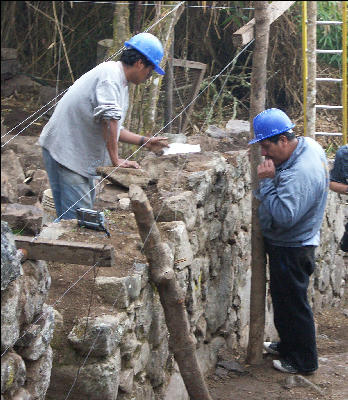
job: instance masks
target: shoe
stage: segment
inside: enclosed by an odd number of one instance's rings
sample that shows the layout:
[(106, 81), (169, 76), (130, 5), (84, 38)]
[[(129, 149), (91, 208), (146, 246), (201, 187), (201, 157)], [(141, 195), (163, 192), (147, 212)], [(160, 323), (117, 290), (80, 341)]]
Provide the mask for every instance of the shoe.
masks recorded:
[(299, 371), (285, 359), (282, 359), (278, 360), (273, 360), (273, 367), (278, 370), (282, 372), (293, 374), (295, 374), (299, 373)]
[(275, 355), (280, 355), (279, 348), (279, 342), (265, 342), (264, 341), (263, 346), (267, 353), (269, 353)]

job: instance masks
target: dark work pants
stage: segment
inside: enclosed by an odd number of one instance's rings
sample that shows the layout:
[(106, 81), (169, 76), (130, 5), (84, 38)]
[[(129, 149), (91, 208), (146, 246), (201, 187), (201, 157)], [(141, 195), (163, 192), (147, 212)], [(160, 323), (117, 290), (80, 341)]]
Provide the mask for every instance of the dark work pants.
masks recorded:
[(308, 302), (307, 293), (309, 282), (309, 276), (313, 273), (315, 266), (314, 246), (294, 247), (283, 247), (271, 245), (265, 239), (265, 245), (266, 251), (269, 257), (270, 275), (270, 287), (274, 312), (274, 323), (280, 338), (280, 354), (299, 370), (299, 372), (311, 372), (317, 369), (318, 365), (315, 334), (315, 328), (312, 310)]

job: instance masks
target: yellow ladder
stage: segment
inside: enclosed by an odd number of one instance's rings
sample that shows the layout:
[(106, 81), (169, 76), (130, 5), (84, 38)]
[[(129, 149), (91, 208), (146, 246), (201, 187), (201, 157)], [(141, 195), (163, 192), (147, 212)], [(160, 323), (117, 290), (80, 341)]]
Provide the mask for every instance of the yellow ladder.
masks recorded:
[[(329, 82), (342, 82), (342, 106), (322, 105), (315, 105), (315, 109), (322, 109), (333, 110), (342, 109), (342, 132), (315, 132), (315, 135), (321, 135), (342, 136), (343, 140), (343, 144), (347, 144), (348, 105), (347, 92), (348, 79), (347, 78), (347, 44), (348, 38), (347, 23), (347, 1), (342, 1), (342, 21), (316, 21), (316, 25), (342, 25), (342, 50), (333, 50), (317, 49), (316, 54), (342, 54), (342, 79), (328, 78), (316, 78), (316, 82), (324, 81)], [(304, 134), (306, 137), (307, 131), (307, 96), (308, 74), (307, 45), (307, 1), (302, 1), (302, 50), (303, 66), (302, 70), (303, 74), (303, 104), (304, 126)]]

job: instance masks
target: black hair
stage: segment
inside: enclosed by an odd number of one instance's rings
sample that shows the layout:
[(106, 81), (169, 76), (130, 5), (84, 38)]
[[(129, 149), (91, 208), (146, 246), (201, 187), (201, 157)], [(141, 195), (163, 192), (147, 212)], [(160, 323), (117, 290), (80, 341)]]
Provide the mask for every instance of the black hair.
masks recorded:
[(292, 130), (290, 131), (284, 132), (280, 134), (267, 138), (270, 142), (277, 143), (279, 141), (280, 137), (280, 136), (284, 136), (290, 141), (294, 139), (295, 139), (295, 134)]
[(147, 67), (151, 65), (155, 65), (150, 61), (141, 53), (135, 49), (131, 48), (130, 48), (123, 51), (120, 58), (120, 61), (129, 66), (131, 66), (135, 64), (138, 60), (141, 60), (143, 64)]

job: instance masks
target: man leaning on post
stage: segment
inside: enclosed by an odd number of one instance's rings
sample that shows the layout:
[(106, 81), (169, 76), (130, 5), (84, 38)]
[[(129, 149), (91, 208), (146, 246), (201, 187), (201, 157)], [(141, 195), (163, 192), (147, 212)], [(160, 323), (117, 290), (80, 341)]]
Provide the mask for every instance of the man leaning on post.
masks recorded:
[(125, 42), (126, 50), (121, 54), (120, 61), (108, 61), (100, 64), (80, 77), (68, 90), (58, 103), (52, 116), (44, 128), (40, 136), (39, 143), (42, 148), (44, 162), (52, 191), (58, 219), (76, 219), (76, 208), (83, 208), (92, 209), (95, 198), (94, 184), (97, 177), (96, 167), (106, 165), (120, 166), (126, 168), (139, 168), (137, 162), (120, 159), (118, 152), (118, 141), (144, 146), (155, 153), (168, 146), (166, 138), (152, 137), (146, 137), (130, 132), (122, 126), (128, 109), (128, 86), (130, 82), (137, 85), (145, 82), (151, 75), (153, 71), (163, 75), (164, 71), (160, 67), (160, 63), (163, 57), (163, 47), (158, 38), (149, 33), (140, 33)]
[(248, 144), (259, 143), (264, 160), (257, 168), (259, 187), (255, 195), (260, 200), (259, 213), (260, 223), (265, 245), (265, 250), (268, 257), (270, 273), (270, 288), (274, 313), (274, 323), (279, 336), (279, 342), (264, 342), (264, 347), (267, 352), (279, 356), (277, 360), (273, 360), (273, 365), (277, 370), (287, 373), (313, 373), (318, 367), (318, 362), (313, 314), (307, 298), (309, 279), (315, 268), (315, 248), (319, 245), (320, 231), (327, 199), (329, 183), (327, 161), (322, 147), (313, 139), (306, 137), (296, 137), (293, 131), (294, 125), (284, 112), (273, 107), (260, 113), (253, 120), (255, 138)]

